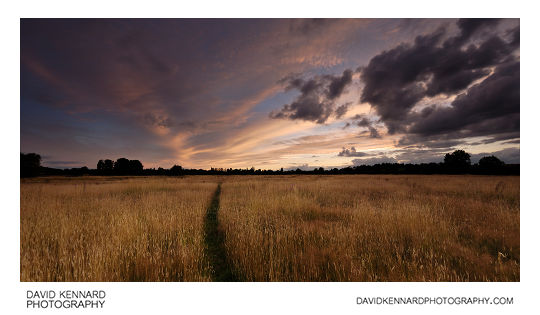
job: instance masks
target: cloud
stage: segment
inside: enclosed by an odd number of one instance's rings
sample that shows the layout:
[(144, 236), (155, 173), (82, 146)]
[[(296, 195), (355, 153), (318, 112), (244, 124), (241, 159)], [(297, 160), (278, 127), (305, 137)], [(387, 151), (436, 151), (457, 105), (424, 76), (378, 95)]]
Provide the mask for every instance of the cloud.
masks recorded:
[(472, 19), (461, 19), (456, 22), (459, 28), (460, 32), (459, 36), (453, 38), (453, 44), (463, 44), (467, 40), (475, 33), (485, 28), (490, 27), (494, 27), (499, 23), (501, 19), (495, 18), (476, 18)]
[(509, 140), (502, 143), (506, 144), (520, 144), (520, 139), (515, 139), (517, 140)]
[(51, 160), (43, 161), (44, 165), (55, 167), (73, 167), (80, 166), (84, 165), (84, 162), (80, 161), (61, 161)]
[[(428, 147), (440, 146), (445, 142), (451, 146), (459, 144), (466, 137), (489, 136), (497, 141), (519, 137), (520, 95), (520, 84), (519, 57), (515, 53), (519, 46), (519, 26), (507, 31), (509, 39), (504, 39), (502, 35), (492, 33), (499, 20), (494, 19), (462, 20), (457, 21), (459, 32), (456, 36), (444, 38), (447, 31), (443, 27), (427, 35), (417, 36), (413, 44), (401, 44), (372, 58), (366, 67), (361, 69), (361, 78), (365, 84), (360, 100), (369, 103), (386, 126), (389, 134), (398, 133), (406, 134), (399, 140), (399, 145), (408, 145), (420, 143)], [(454, 98), (449, 106), (436, 103), (415, 110), (420, 101), (441, 95)]]
[(352, 103), (353, 102), (349, 102), (347, 103), (346, 103), (337, 107), (335, 111), (336, 118), (342, 118), (347, 112)]
[(171, 118), (166, 117), (158, 115), (151, 113), (147, 113), (144, 115), (144, 119), (146, 123), (152, 126), (163, 127), (170, 127), (174, 125), (174, 123)]
[[(429, 34), (417, 36), (412, 44), (401, 44), (394, 48), (382, 52), (371, 59), (367, 66), (361, 69), (361, 78), (365, 84), (361, 97), (361, 101), (369, 103), (376, 111), (388, 128), (390, 134), (398, 132), (411, 132), (406, 129), (411, 122), (421, 121), (422, 117), (411, 110), (425, 97), (432, 97), (440, 95), (453, 95), (461, 92), (474, 82), (489, 75), (493, 67), (506, 67), (508, 63), (520, 64), (514, 55), (519, 30), (513, 30), (513, 39), (509, 42), (504, 40), (498, 35), (489, 33), (483, 35), (478, 44), (469, 42), (470, 38), (482, 30), (491, 29), (499, 20), (486, 19), (488, 20), (461, 20), (457, 22), (460, 31), (458, 35), (444, 39), (447, 32), (446, 28), (441, 28)], [(471, 112), (468, 120), (481, 118), (476, 116)], [(519, 95), (519, 80), (516, 89)], [(500, 104), (489, 104), (485, 106), (495, 106)], [(434, 111), (433, 107), (427, 111)]]
[[(519, 141), (519, 112), (513, 107), (508, 119), (503, 116), (504, 106), (496, 102), (495, 108), (482, 107), (483, 102), (495, 100), (473, 89), (473, 85), (480, 85), (509, 100), (511, 85), (503, 70), (519, 60), (519, 20), (485, 21), (459, 21), (456, 27), (438, 28), (449, 20), (407, 20), (415, 27), (402, 30), (398, 26), (399, 20), (329, 19), (320, 20), (178, 19), (161, 20), (97, 19), (22, 19), (21, 27), (21, 150), (63, 157), (57, 160), (79, 160), (93, 166), (103, 156), (124, 156), (140, 159), (145, 165), (171, 167), (174, 163), (189, 167), (226, 166), (250, 166), (253, 160), (289, 166), (286, 160), (291, 153), (335, 155), (343, 145), (373, 149), (397, 145), (413, 149), (437, 148), (446, 145), (460, 145), (462, 137), (481, 135), (483, 145), (492, 141)], [(275, 142), (312, 133), (343, 135), (273, 146)], [(283, 101), (278, 93), (284, 89), (299, 93), (292, 101)], [(357, 106), (362, 86), (370, 98), (370, 102)], [(337, 129), (334, 124), (315, 126), (312, 122), (323, 124), (335, 118), (344, 120)], [(366, 113), (369, 105), (373, 109), (366, 115), (351, 121), (347, 114)], [(360, 132), (338, 130), (341, 124), (358, 127)], [(362, 63), (361, 73), (345, 69)], [(277, 119), (268, 119), (268, 114), (275, 105), (281, 105), (270, 116)], [(288, 73), (300, 73), (305, 75), (289, 76), (276, 85)], [(443, 121), (442, 114), (449, 114), (452, 122)], [(80, 128), (77, 132), (59, 126)], [(381, 30), (397, 30), (381, 35)], [(459, 121), (455, 116), (468, 115)]]
[[(457, 32), (451, 33), (448, 26), (441, 26), (431, 32), (417, 36), (412, 43), (402, 43), (381, 52), (372, 58), (365, 67), (359, 67), (360, 77), (363, 84), (360, 101), (370, 104), (379, 120), (375, 122), (364, 117), (355, 117), (355, 122), (347, 122), (344, 128), (354, 125), (366, 128), (370, 138), (381, 138), (380, 130), (375, 127), (376, 123), (384, 124), (388, 134), (404, 134), (398, 145), (407, 145), (423, 142), (432, 147), (440, 146), (444, 142), (458, 144), (466, 137), (487, 136), (501, 140), (515, 138), (515, 133), (519, 131), (519, 56), (515, 53), (519, 46), (519, 25), (503, 32), (499, 32), (500, 19), (461, 19), (456, 22)], [(332, 100), (338, 97), (352, 80), (352, 71), (346, 69), (341, 76), (317, 76), (307, 79), (296, 76), (284, 79), (288, 84), (285, 90), (296, 89), (302, 93), (290, 104), (285, 104), (279, 111), (271, 112), (270, 117), (325, 123), (331, 115), (341, 119), (349, 109), (347, 104), (337, 107)], [(450, 102), (444, 103), (444, 98)]]
[(386, 124), (391, 134), (402, 130), (401, 123), (406, 117), (411, 108), (425, 96), (425, 88), (418, 79), (428, 79), (423, 72), (428, 67), (437, 59), (435, 49), (445, 31), (440, 29), (434, 33), (416, 37), (414, 45), (402, 44), (390, 50), (382, 52), (371, 59), (366, 67), (361, 69), (361, 78), (364, 84), (361, 96), (361, 102), (368, 102)]
[(430, 137), (424, 137), (406, 136), (399, 139), (398, 144), (400, 146), (405, 146), (404, 149), (417, 148), (425, 148), (436, 149), (440, 148), (449, 149), (467, 143), (465, 140), (461, 139), (448, 138)]
[(362, 159), (354, 159), (350, 162), (352, 162), (354, 166), (367, 165), (372, 165), (386, 163), (395, 163), (399, 162), (393, 157), (389, 157), (384, 155), (382, 156), (377, 157)]
[(339, 77), (329, 76), (328, 79), (330, 82), (328, 86), (327, 94), (327, 98), (332, 100), (340, 96), (343, 92), (346, 86), (350, 84), (352, 81), (352, 70), (348, 70), (350, 69), (344, 71), (341, 77)]
[[(342, 152), (340, 152), (339, 156), (373, 156), (373, 157), (361, 159), (355, 159), (351, 161), (355, 165), (369, 165), (385, 163), (402, 163), (406, 164), (410, 163), (414, 164), (429, 163), (440, 163), (444, 161), (444, 154), (453, 152), (456, 148), (440, 148), (414, 149), (416, 148), (398, 149), (393, 151), (389, 154), (376, 153), (370, 154), (346, 155), (348, 150), (347, 151), (344, 147)], [(520, 164), (520, 148), (506, 148), (501, 150), (497, 150), (492, 152), (486, 152), (471, 154), (471, 163), (477, 163), (482, 157), (494, 155), (506, 163), (511, 164)], [(354, 153), (357, 151), (348, 151)], [(340, 154), (346, 152), (342, 155)]]
[(310, 171), (317, 167), (311, 166), (310, 165), (306, 163), (298, 165), (293, 165), (287, 168), (284, 168), (285, 171), (294, 171), (298, 169), (302, 170), (303, 171)]
[(316, 32), (320, 32), (323, 29), (339, 21), (339, 19), (337, 19), (311, 18), (313, 19), (295, 19), (290, 21), (289, 31), (295, 35), (299, 35), (303, 36), (316, 34)]
[(520, 117), (520, 65), (518, 60), (498, 66), (492, 75), (480, 83), (469, 88), (466, 92), (459, 94), (449, 107), (444, 107), (432, 110), (427, 113), (420, 119), (414, 119), (407, 131), (414, 136), (406, 136), (400, 143), (409, 143), (419, 141), (423, 138), (442, 135), (446, 137), (459, 138), (473, 137), (475, 136), (504, 135), (500, 140), (519, 137)]
[(508, 164), (519, 164), (520, 162), (520, 149), (518, 148), (507, 148), (497, 151), (488, 153), (484, 153), (474, 154), (471, 157), (471, 162), (473, 163), (477, 163), (482, 157), (494, 155), (495, 156), (504, 162)]
[(453, 148), (444, 147), (439, 148), (425, 148), (419, 149), (413, 148), (399, 149), (394, 152), (398, 153), (394, 157), (401, 163), (421, 164), (422, 163), (439, 163), (443, 161), (445, 154), (453, 151)]
[[(102, 152), (125, 152), (121, 155), (141, 159), (146, 166), (158, 161), (201, 167), (232, 157), (237, 153), (219, 152), (220, 144), (237, 142), (235, 135), (242, 134), (241, 129), (258, 123), (250, 132), (260, 127), (257, 107), (282, 89), (276, 82), (288, 73), (310, 71), (321, 67), (334, 66), (342, 61), (342, 43), (358, 42), (356, 35), (368, 23), (364, 20), (241, 19), (21, 19), (21, 134), (35, 129), (31, 137), (21, 137), (21, 148), (32, 152), (58, 154), (61, 145), (59, 139), (64, 139), (71, 144), (95, 133), (107, 135), (89, 146), (71, 145), (62, 149), (63, 155), (82, 160), (89, 164), (95, 164), (97, 145)], [(350, 71), (334, 76), (325, 76), (322, 96), (335, 103), (336, 115), (344, 115), (350, 106), (338, 100), (348, 85), (351, 75)], [(76, 125), (83, 121), (91, 127), (83, 135), (57, 132), (37, 124), (36, 120), (45, 116), (62, 117), (61, 121)], [(196, 154), (216, 150), (210, 159), (191, 159)], [(252, 138), (252, 147), (244, 146), (245, 151), (253, 149), (261, 143)], [(276, 125), (280, 126), (282, 122), (272, 121)], [(265, 121), (268, 114), (263, 112)]]
[[(367, 118), (367, 116), (363, 114), (358, 114), (351, 118), (353, 124), (360, 127), (364, 127), (368, 129), (370, 138), (381, 138), (381, 136), (379, 132), (374, 126), (375, 122)], [(344, 128), (348, 128), (347, 124)]]
[(357, 152), (355, 147), (351, 147), (350, 149), (347, 149), (344, 147), (341, 152), (338, 153), (338, 156), (347, 157), (362, 157), (370, 155), (370, 154), (363, 152)]
[(415, 164), (436, 162), (435, 163), (443, 162), (444, 153), (452, 152), (452, 149), (444, 148), (415, 148), (413, 147), (393, 150), (390, 152), (375, 152), (371, 153), (357, 152), (355, 148), (353, 147), (349, 150), (344, 147), (338, 156), (368, 157), (369, 158), (357, 159), (352, 160), (353, 165), (371, 165), (385, 163), (410, 163)]
[(285, 90), (298, 90), (301, 94), (290, 104), (286, 104), (278, 111), (271, 112), (269, 116), (275, 119), (283, 119), (312, 121), (321, 124), (327, 121), (330, 116), (342, 117), (347, 111), (350, 104), (346, 104), (339, 106), (336, 110), (336, 99), (343, 93), (345, 89), (352, 81), (352, 70), (345, 70), (341, 76), (334, 76), (330, 75), (320, 76), (316, 76), (309, 79), (305, 79), (297, 76), (288, 76), (279, 81), (286, 84)]

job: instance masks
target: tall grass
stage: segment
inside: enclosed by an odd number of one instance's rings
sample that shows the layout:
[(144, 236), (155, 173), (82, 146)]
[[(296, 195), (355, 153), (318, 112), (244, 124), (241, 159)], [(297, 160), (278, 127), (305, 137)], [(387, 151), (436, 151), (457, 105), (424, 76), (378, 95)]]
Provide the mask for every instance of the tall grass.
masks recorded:
[(65, 179), (64, 178), (28, 180), (21, 183), (21, 281), (209, 281), (211, 270), (204, 252), (203, 223), (207, 206), (217, 185), (206, 178), (175, 179), (171, 178), (91, 178)]
[[(350, 175), (346, 176), (247, 176), (226, 177), (198, 176), (181, 178), (159, 177), (122, 178), (118, 177), (41, 178), (21, 181), (21, 281), (209, 281), (219, 279), (235, 279), (247, 281), (519, 281), (520, 244), (519, 235), (519, 177)], [(221, 181), (221, 192), (216, 190)]]
[(519, 177), (441, 176), (356, 176), (321, 176), (232, 178), (223, 183), (220, 216), (230, 263), (242, 280), (249, 281), (519, 281)]

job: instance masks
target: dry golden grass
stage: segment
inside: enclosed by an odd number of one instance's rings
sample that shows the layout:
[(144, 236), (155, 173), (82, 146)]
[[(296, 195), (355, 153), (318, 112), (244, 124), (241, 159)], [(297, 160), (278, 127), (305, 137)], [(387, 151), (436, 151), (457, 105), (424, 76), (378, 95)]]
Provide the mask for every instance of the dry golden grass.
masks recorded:
[(519, 177), (441, 176), (354, 176), (320, 176), (231, 178), (223, 183), (220, 209), (221, 225), (225, 232), (225, 245), (230, 263), (240, 279), (247, 281), (519, 281)]
[(190, 177), (186, 179), (164, 178), (114, 178), (85, 177), (81, 178), (46, 178), (21, 181), (21, 281), (210, 281), (210, 268), (204, 252), (203, 223), (207, 206), (217, 185), (215, 179)]
[(217, 280), (272, 281), (519, 281), (519, 177), (351, 175), (345, 176), (238, 176), (225, 177), (197, 176), (181, 178), (158, 177), (122, 178), (118, 177), (42, 178), (21, 181), (21, 281), (206, 281)]

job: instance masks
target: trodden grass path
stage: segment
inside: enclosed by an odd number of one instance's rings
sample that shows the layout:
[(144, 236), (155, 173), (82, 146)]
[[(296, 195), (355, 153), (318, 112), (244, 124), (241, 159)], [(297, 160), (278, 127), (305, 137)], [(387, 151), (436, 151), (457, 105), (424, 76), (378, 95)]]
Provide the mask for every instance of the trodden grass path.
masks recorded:
[(230, 282), (235, 281), (239, 281), (228, 262), (227, 257), (227, 252), (224, 243), (224, 235), (219, 226), (218, 214), (219, 208), (221, 188), (221, 182), (215, 192), (206, 213), (204, 224), (204, 228), (205, 238), (204, 236), (206, 256), (209, 257), (210, 264), (212, 268), (212, 281)]

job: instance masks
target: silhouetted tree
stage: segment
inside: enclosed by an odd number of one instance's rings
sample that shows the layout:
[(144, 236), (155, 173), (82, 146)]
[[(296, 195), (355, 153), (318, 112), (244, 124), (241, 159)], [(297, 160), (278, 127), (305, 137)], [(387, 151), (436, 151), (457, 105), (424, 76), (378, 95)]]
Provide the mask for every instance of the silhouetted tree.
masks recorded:
[(471, 163), (470, 160), (470, 154), (462, 150), (457, 150), (452, 153), (451, 154), (447, 153), (444, 158), (444, 163), (446, 167), (453, 171), (465, 171), (469, 168)]
[(114, 162), (112, 160), (108, 159), (104, 160), (104, 166), (103, 170), (106, 175), (111, 175), (113, 172)]
[[(113, 168), (114, 174), (119, 175), (141, 175), (143, 172), (143, 167), (142, 163), (138, 160), (129, 160), (125, 158), (119, 158), (114, 164)], [(105, 169), (108, 169), (109, 165), (109, 160), (105, 160), (104, 165)], [(112, 164), (112, 160), (110, 163)]]
[(158, 167), (156, 175), (164, 175), (166, 174), (166, 170), (161, 167)]
[(130, 166), (129, 160), (125, 158), (120, 158), (115, 161), (113, 169), (115, 174), (120, 175), (127, 175), (129, 174)]
[(200, 169), (185, 169), (178, 165), (174, 165), (171, 169), (156, 168), (145, 169), (139, 160), (131, 160), (124, 158), (120, 158), (114, 162), (110, 160), (98, 160), (97, 169), (90, 169), (86, 167), (67, 169), (57, 169), (40, 166), (41, 157), (34, 153), (25, 154), (21, 153), (21, 177), (35, 176), (60, 175), (76, 176), (87, 175), (170, 175), (176, 176), (183, 175), (262, 175), (285, 174), (445, 174), (452, 173), (457, 174), (462, 173), (492, 175), (519, 175), (520, 169), (520, 164), (506, 164), (494, 156), (483, 157), (477, 164), (471, 165), (470, 154), (462, 150), (457, 150), (452, 153), (446, 154), (444, 158), (444, 163), (424, 163), (418, 164), (386, 163), (371, 165), (348, 166), (340, 169), (334, 168), (326, 170), (321, 166), (310, 171), (298, 168), (294, 170), (268, 170), (251, 168), (237, 169), (212, 168), (208, 170)]
[(112, 160), (108, 159), (107, 159), (105, 160), (104, 161), (104, 169), (110, 171), (114, 170), (113, 169), (114, 163)]
[(183, 174), (183, 169), (182, 167), (178, 165), (174, 165), (170, 170), (170, 175), (175, 176), (179, 176)]
[(139, 175), (141, 174), (143, 170), (143, 166), (141, 162), (138, 160), (129, 160), (129, 174), (132, 175)]
[(486, 169), (493, 169), (498, 168), (504, 165), (505, 163), (496, 157), (492, 155), (493, 156), (486, 156), (481, 158), (478, 163), (481, 168)]
[(97, 173), (101, 175), (111, 175), (113, 172), (114, 163), (112, 160), (108, 159), (104, 160), (99, 160), (97, 164)]
[(496, 157), (492, 155), (490, 156), (486, 156), (481, 158), (478, 163), (478, 171), (483, 174), (504, 174), (507, 170), (506, 166), (505, 168), (505, 163)]
[(40, 171), (41, 164), (41, 155), (34, 153), (27, 153), (29, 154), (20, 153), (20, 177), (29, 177), (38, 176)]

